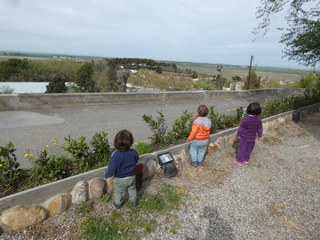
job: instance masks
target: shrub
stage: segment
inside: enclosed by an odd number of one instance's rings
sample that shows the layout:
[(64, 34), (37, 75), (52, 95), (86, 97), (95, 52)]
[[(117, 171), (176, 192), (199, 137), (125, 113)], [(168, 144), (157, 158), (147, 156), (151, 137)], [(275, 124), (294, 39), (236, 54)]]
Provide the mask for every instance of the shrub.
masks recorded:
[(53, 79), (46, 87), (46, 93), (63, 93), (67, 92), (68, 89), (65, 83), (66, 82), (65, 78), (64, 78), (60, 75), (56, 75)]
[(14, 153), (16, 150), (13, 145), (12, 142), (8, 142), (8, 144), (4, 146), (0, 146), (0, 184), (6, 188), (8, 188), (12, 190), (16, 189), (21, 178), (21, 172), (19, 168), (20, 165), (17, 161), (16, 157)]
[(174, 122), (172, 129), (169, 133), (170, 139), (174, 140), (185, 139), (189, 136), (192, 127), (193, 119), (193, 114), (185, 110), (182, 114), (180, 118), (177, 118)]
[(96, 167), (102, 167), (108, 165), (111, 152), (110, 145), (108, 139), (108, 134), (104, 131), (100, 131), (93, 136), (90, 143), (92, 148), (92, 153)]
[(134, 149), (137, 151), (138, 155), (140, 155), (153, 152), (154, 149), (148, 144), (144, 142), (139, 142), (134, 145)]
[(154, 120), (152, 116), (153, 115), (148, 115), (144, 114), (142, 117), (143, 119), (149, 126), (150, 127), (153, 134), (150, 138), (155, 145), (164, 146), (168, 144), (169, 142), (167, 132), (168, 127), (167, 127), (164, 116), (161, 110), (156, 112), (160, 115)]
[(73, 139), (72, 140), (70, 136), (67, 138), (65, 138), (66, 144), (67, 145), (63, 148), (71, 154), (72, 158), (71, 163), (72, 161), (72, 173), (75, 174), (88, 171), (94, 164), (89, 150), (89, 146), (86, 142), (84, 136), (81, 136), (77, 139)]
[(5, 86), (0, 87), (0, 94), (12, 94), (14, 91), (14, 89), (9, 87), (10, 86), (3, 85)]
[(48, 155), (48, 153), (46, 149), (42, 151), (41, 151), (38, 157), (30, 155), (29, 156), (30, 159), (33, 163), (33, 167), (30, 173), (31, 180), (34, 182), (39, 183), (39, 182), (43, 183), (47, 183), (65, 178), (65, 177), (70, 176), (69, 164), (70, 164), (66, 156), (62, 156)]

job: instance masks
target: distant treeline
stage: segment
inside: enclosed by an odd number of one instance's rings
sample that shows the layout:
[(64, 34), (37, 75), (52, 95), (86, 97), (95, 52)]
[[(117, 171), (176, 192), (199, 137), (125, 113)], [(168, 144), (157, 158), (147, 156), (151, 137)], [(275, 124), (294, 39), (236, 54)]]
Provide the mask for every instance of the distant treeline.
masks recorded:
[[(73, 82), (76, 77), (76, 73), (84, 63), (81, 61), (69, 59), (58, 59), (38, 60), (34, 60), (14, 58), (7, 59), (9, 60), (0, 61), (0, 82), (50, 82), (56, 75), (63, 76), (66, 82)], [(133, 69), (138, 69), (142, 68), (155, 69), (158, 67), (171, 67), (171, 64), (163, 62), (158, 62), (151, 59), (129, 58), (114, 58), (110, 59), (100, 59), (92, 61), (94, 66), (94, 72), (98, 74), (102, 72), (108, 68), (108, 66), (112, 66), (116, 68)]]

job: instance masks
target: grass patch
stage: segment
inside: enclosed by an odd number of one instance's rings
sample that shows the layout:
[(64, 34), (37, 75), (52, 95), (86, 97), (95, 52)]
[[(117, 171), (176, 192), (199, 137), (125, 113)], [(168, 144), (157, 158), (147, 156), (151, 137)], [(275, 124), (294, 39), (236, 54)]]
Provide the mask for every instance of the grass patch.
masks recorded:
[(92, 207), (91, 209), (92, 203), (88, 205), (84, 203), (78, 205), (77, 209), (78, 213), (82, 214), (83, 218), (79, 227), (83, 239), (92, 239), (96, 240), (103, 239), (128, 239), (137, 240), (142, 238), (142, 237), (155, 231), (157, 227), (156, 219), (162, 216), (168, 217), (168, 222), (170, 225), (169, 229), (173, 234), (177, 233), (177, 229), (180, 225), (175, 218), (171, 218), (170, 211), (179, 205), (182, 196), (183, 196), (177, 188), (168, 184), (164, 184), (156, 194), (149, 194), (145, 193), (142, 197), (137, 207), (133, 207), (129, 204), (125, 204), (121, 210), (114, 210), (110, 211), (107, 217), (92, 216)]
[(80, 216), (86, 216), (91, 213), (94, 207), (93, 202), (91, 201), (87, 201), (82, 203), (81, 203), (76, 206), (76, 211), (75, 209), (76, 214), (78, 214)]
[(85, 239), (96, 240), (110, 240), (118, 238), (119, 234), (118, 229), (111, 226), (103, 219), (102, 218), (89, 216), (84, 219), (81, 224), (80, 227), (82, 235), (85, 236)]

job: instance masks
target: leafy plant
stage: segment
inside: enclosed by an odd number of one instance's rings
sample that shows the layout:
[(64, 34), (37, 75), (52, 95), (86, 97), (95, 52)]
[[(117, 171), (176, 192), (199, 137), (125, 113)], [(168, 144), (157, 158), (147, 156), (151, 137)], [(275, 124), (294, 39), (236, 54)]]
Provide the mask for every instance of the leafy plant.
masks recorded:
[(89, 146), (87, 142), (86, 144), (85, 137), (81, 136), (77, 139), (73, 139), (69, 136), (68, 138), (65, 138), (66, 144), (67, 145), (63, 148), (71, 154), (72, 158), (72, 173), (76, 174), (87, 171), (93, 166), (93, 163), (91, 155), (89, 150)]
[(189, 136), (192, 126), (193, 120), (193, 113), (191, 113), (186, 110), (184, 110), (180, 118), (177, 118), (174, 122), (172, 129), (169, 133), (170, 137), (174, 140), (185, 139)]
[(6, 146), (0, 146), (0, 184), (7, 188), (13, 188), (13, 189), (17, 188), (19, 182), (21, 177), (21, 172), (19, 168), (20, 164), (18, 163), (14, 152), (16, 151), (12, 142), (8, 142)]
[(94, 160), (94, 161), (97, 165), (97, 167), (100, 167), (108, 165), (111, 152), (110, 145), (108, 139), (108, 135), (105, 131), (101, 131), (92, 136), (90, 143), (92, 148), (92, 153)]
[(164, 146), (169, 143), (168, 138), (167, 131), (168, 127), (166, 124), (165, 118), (163, 113), (161, 112), (163, 111), (157, 111), (157, 112), (159, 116), (154, 120), (152, 116), (153, 115), (148, 115), (144, 114), (142, 117), (143, 119), (149, 126), (150, 127), (153, 134), (150, 138), (154, 144), (161, 146)]
[(33, 163), (33, 167), (30, 173), (30, 174), (32, 181), (37, 182), (37, 183), (42, 182), (46, 183), (62, 179), (70, 175), (69, 167), (70, 163), (67, 158), (66, 156), (47, 155), (49, 154), (45, 148), (43, 151), (41, 151), (38, 157), (30, 155), (29, 157), (30, 159)]
[(3, 85), (5, 86), (0, 87), (0, 94), (10, 94), (14, 92), (14, 89), (9, 87), (10, 86)]
[(138, 155), (140, 155), (153, 152), (154, 150), (150, 145), (144, 142), (139, 142), (134, 145), (134, 149), (137, 151)]

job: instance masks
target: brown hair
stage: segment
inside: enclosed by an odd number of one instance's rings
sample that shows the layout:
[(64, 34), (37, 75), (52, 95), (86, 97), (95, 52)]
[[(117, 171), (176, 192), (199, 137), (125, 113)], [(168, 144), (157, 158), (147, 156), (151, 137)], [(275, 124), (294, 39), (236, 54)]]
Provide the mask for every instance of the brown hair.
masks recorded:
[(120, 130), (116, 135), (114, 141), (114, 145), (117, 150), (121, 152), (124, 152), (129, 150), (133, 144), (133, 137), (132, 133), (127, 130)]
[(200, 105), (197, 110), (199, 116), (204, 117), (206, 117), (207, 116), (209, 111), (206, 105)]

